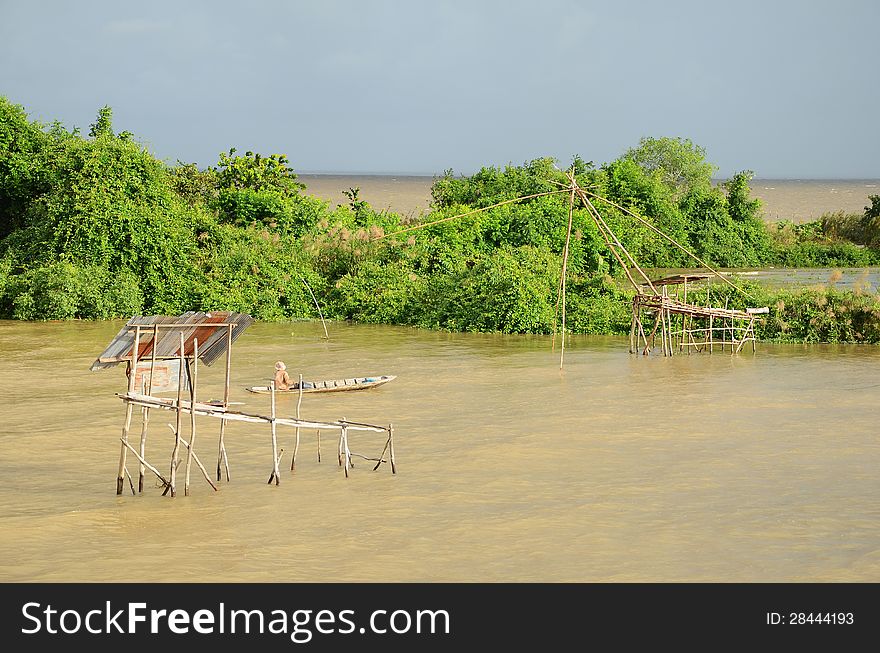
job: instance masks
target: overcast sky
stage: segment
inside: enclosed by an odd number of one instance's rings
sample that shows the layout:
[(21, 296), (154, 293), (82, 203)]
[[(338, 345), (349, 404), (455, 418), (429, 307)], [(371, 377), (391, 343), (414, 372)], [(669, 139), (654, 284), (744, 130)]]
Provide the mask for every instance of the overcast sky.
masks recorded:
[(0, 94), (25, 108), (32, 119), (88, 130), (101, 106), (112, 107), (115, 131), (129, 130), (160, 159), (216, 166), (219, 153), (230, 149), (286, 154), (296, 172), (437, 174), (449, 168), (461, 174), (550, 155), (566, 165), (575, 154), (599, 164), (615, 159), (645, 136), (686, 138), (703, 147), (723, 178), (746, 168), (765, 178), (880, 178), (880, 3), (875, 0), (784, 1), (780, 0), (696, 1), (490, 0), (312, 0), (112, 1), (0, 0)]

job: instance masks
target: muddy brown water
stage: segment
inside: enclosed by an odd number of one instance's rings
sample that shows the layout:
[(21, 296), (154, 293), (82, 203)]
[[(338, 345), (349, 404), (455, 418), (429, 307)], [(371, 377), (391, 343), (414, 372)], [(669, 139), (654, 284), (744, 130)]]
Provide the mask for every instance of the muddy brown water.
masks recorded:
[[(293, 430), (280, 427), (282, 483), (267, 486), (272, 453), (268, 426), (232, 423), (227, 431), (231, 478), (215, 493), (195, 471), (190, 496), (165, 497), (150, 475), (142, 496), (114, 493), (124, 407), (115, 394), (126, 389), (123, 367), (90, 373), (89, 366), (123, 322), (20, 323), (0, 321), (0, 479), (0, 578), (4, 581), (486, 581), (880, 581), (880, 407), (880, 347), (758, 344), (756, 353), (640, 357), (629, 355), (624, 337), (573, 337), (566, 349), (564, 370), (547, 337), (441, 333), (396, 327), (330, 323), (328, 341), (318, 321), (253, 325), (233, 346), (231, 399), (241, 411), (269, 414), (269, 398), (246, 392), (245, 386), (265, 383), (277, 358), (308, 379), (395, 373), (397, 380), (369, 391), (303, 396), (303, 418), (394, 424), (398, 473), (357, 459), (347, 480), (336, 462), (336, 438), (324, 434), (319, 464), (315, 434), (304, 432), (295, 472), (289, 472)], [(171, 457), (173, 413), (153, 411), (146, 451), (148, 460), (166, 472)], [(219, 421), (198, 418), (196, 452), (214, 469)], [(206, 399), (222, 394), (223, 361), (199, 370), (199, 396)], [(351, 451), (373, 458), (382, 451), (382, 436), (356, 433), (351, 435)], [(294, 415), (296, 397), (280, 397), (279, 415)]]

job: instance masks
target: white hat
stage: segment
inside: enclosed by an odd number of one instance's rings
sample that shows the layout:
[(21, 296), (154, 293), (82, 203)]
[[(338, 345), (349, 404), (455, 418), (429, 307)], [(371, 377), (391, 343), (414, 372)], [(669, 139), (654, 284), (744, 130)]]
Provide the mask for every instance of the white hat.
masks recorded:
[(280, 361), (279, 361), (275, 363), (275, 369), (278, 370), (285, 370), (286, 366), (284, 362)]

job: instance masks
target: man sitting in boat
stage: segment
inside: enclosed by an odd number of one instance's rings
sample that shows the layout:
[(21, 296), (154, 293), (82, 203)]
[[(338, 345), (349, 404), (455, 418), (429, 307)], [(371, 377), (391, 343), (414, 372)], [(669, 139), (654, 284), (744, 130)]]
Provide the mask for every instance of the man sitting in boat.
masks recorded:
[(282, 361), (276, 361), (275, 366), (274, 384), (276, 390), (288, 390), (291, 386), (290, 378), (286, 370), (286, 364)]

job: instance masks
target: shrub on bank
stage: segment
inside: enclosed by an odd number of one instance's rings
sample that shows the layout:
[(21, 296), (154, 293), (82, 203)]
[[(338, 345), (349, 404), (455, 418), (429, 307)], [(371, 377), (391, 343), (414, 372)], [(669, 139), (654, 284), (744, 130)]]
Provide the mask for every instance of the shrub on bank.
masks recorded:
[[(326, 202), (307, 195), (284, 155), (221, 153), (217, 167), (200, 170), (191, 163), (170, 167), (155, 158), (128, 133), (114, 134), (110, 107), (102, 108), (88, 136), (29, 121), (22, 108), (0, 99), (0, 317), (20, 319), (99, 319), (151, 313), (230, 309), (268, 321), (318, 317), (312, 290), (326, 315), (366, 322), (404, 324), (449, 330), (549, 333), (560, 327), (559, 278), (566, 249), (566, 330), (577, 333), (626, 333), (629, 323), (629, 294), (619, 289), (622, 273), (590, 211), (578, 201), (571, 215), (570, 239), (568, 177), (550, 157), (515, 166), (483, 168), (474, 175), (455, 177), (450, 170), (433, 184), (433, 213), (421, 217), (422, 227), (394, 236), (402, 228), (420, 227), (389, 211), (374, 211), (354, 187), (346, 192), (350, 203), (331, 210)], [(760, 218), (760, 202), (750, 197), (747, 170), (716, 186), (703, 150), (685, 139), (645, 139), (617, 160), (598, 167), (575, 156), (569, 167), (614, 235), (644, 267), (692, 267), (696, 261), (661, 235), (658, 230), (715, 267), (783, 265), (866, 265), (880, 262), (880, 198), (874, 195), (863, 216), (830, 215), (811, 225), (780, 224), (769, 230)], [(876, 336), (874, 307), (869, 297), (790, 294), (762, 328), (767, 337), (869, 341)]]

